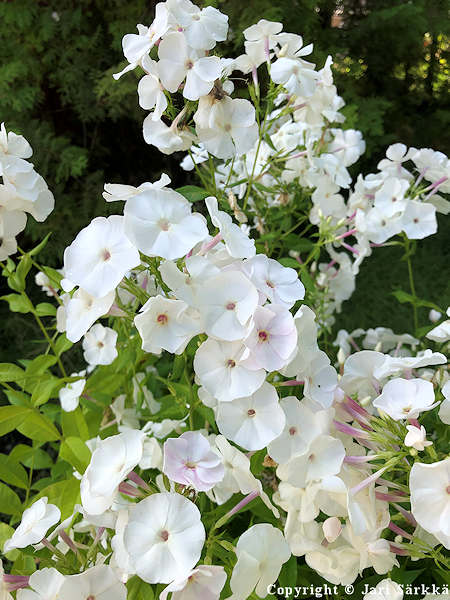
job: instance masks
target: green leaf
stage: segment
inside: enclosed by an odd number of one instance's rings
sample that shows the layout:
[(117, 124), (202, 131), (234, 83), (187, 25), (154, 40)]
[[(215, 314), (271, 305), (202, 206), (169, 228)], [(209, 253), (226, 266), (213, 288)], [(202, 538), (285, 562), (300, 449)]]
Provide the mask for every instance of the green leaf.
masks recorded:
[(84, 441), (77, 437), (67, 437), (61, 445), (59, 456), (71, 465), (81, 474), (83, 474), (87, 467), (90, 461), (91, 453)]
[(0, 363), (0, 382), (16, 382), (20, 380), (23, 380), (25, 376), (25, 372), (18, 366), (14, 364), (10, 363)]
[(176, 189), (177, 192), (184, 196), (187, 200), (191, 202), (195, 202), (203, 200), (210, 195), (204, 189), (197, 186), (191, 185), (187, 185)]
[(7, 301), (12, 312), (27, 313), (33, 311), (33, 306), (29, 299), (25, 296), (20, 294), (11, 294), (0, 297), (0, 299)]
[(25, 280), (27, 275), (30, 270), (32, 265), (32, 261), (30, 255), (24, 254), (19, 262), (14, 276), (15, 282), (19, 286), (13, 289), (17, 291), (23, 291), (25, 288)]
[(21, 391), (15, 390), (4, 390), (5, 394), (6, 394), (11, 405), (23, 406), (26, 407), (31, 408), (31, 400), (28, 394)]
[(64, 438), (73, 437), (77, 437), (84, 441), (90, 438), (87, 424), (80, 407), (77, 407), (77, 409), (69, 413), (64, 411), (62, 412), (61, 419), (61, 424), (63, 432)]
[(73, 345), (73, 343), (68, 340), (65, 334), (63, 334), (59, 336), (54, 345), (55, 352), (58, 357), (65, 352), (70, 349)]
[(44, 302), (43, 303), (39, 303), (36, 307), (36, 311), (37, 315), (41, 317), (46, 316), (56, 316), (56, 307), (50, 303)]
[(41, 242), (30, 251), (27, 253), (31, 256), (34, 256), (38, 254), (46, 245), (48, 241), (51, 234), (51, 232), (46, 235), (46, 236)]
[(10, 515), (16, 515), (22, 513), (22, 504), (18, 495), (6, 485), (0, 482), (0, 502), (1, 512)]
[[(283, 565), (282, 569), (278, 578), (278, 584), (285, 588), (294, 588), (297, 581), (297, 556), (292, 555), (288, 561)], [(294, 590), (290, 596), (287, 596), (288, 598), (293, 596), (291, 595), (295, 593)]]
[(80, 501), (79, 494), (80, 481), (73, 477), (69, 479), (57, 482), (50, 485), (41, 490), (39, 494), (30, 501), (30, 505), (40, 498), (47, 496), (48, 498), (48, 502), (56, 505), (61, 511), (61, 522), (73, 513), (74, 506)]
[(133, 576), (126, 584), (128, 591), (127, 600), (153, 600), (154, 596), (153, 591), (151, 585), (143, 581), (137, 576)]
[(39, 406), (47, 402), (51, 396), (56, 395), (56, 391), (63, 386), (63, 382), (55, 377), (49, 377), (41, 381), (34, 387), (32, 395), (31, 400), (34, 406)]
[(28, 413), (23, 421), (17, 428), (19, 432), (31, 439), (44, 442), (57, 440), (61, 437), (59, 432), (50, 420), (36, 409), (28, 409)]
[(41, 449), (23, 444), (17, 444), (10, 453), (9, 457), (14, 460), (21, 463), (27, 468), (40, 469), (45, 469), (50, 468), (53, 464), (53, 462), (49, 455)]
[(26, 376), (40, 375), (46, 371), (49, 367), (54, 365), (57, 361), (57, 357), (50, 355), (40, 355), (34, 359), (27, 365), (26, 372)]
[(121, 386), (125, 379), (125, 375), (117, 373), (115, 374), (108, 374), (108, 369), (100, 369), (95, 370), (94, 376), (90, 377), (86, 385), (88, 395), (91, 395), (95, 397), (95, 392), (100, 392), (104, 394), (112, 394)]
[(418, 307), (425, 307), (432, 308), (442, 313), (446, 312), (442, 308), (432, 302), (420, 299), (402, 290), (396, 290), (390, 293), (402, 304), (409, 303)]
[(30, 411), (30, 409), (26, 407), (20, 406), (5, 406), (0, 408), (0, 437), (20, 426), (27, 415)]
[(20, 488), (27, 489), (28, 485), (28, 477), (26, 472), (22, 465), (11, 457), (4, 454), (0, 454), (0, 479), (6, 483)]
[[(9, 525), (5, 523), (0, 523), (0, 548), (3, 553), (3, 548), (6, 541), (12, 536), (14, 532), (14, 528)], [(12, 561), (16, 560), (20, 553), (19, 550), (14, 549), (16, 550), (12, 550), (5, 555), (8, 560)]]

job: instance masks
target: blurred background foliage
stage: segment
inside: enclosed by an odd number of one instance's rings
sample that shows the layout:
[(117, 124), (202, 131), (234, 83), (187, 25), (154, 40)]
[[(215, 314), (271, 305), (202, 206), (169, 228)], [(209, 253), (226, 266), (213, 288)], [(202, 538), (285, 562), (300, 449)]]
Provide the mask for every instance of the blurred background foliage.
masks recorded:
[[(188, 176), (179, 167), (180, 156), (166, 157), (144, 143), (141, 130), (145, 112), (137, 106), (137, 70), (116, 82), (111, 76), (124, 65), (120, 42), (125, 33), (133, 32), (137, 23), (149, 24), (153, 18), (155, 3), (142, 0), (3, 0), (0, 4), (0, 118), (9, 128), (23, 134), (34, 148), (33, 162), (56, 196), (56, 209), (44, 224), (30, 223), (19, 241), (26, 249), (50, 231), (54, 233), (40, 260), (59, 268), (64, 248), (94, 216), (120, 211), (122, 206), (104, 203), (101, 192), (105, 182), (137, 184), (155, 179), (164, 169), (172, 178), (175, 187), (189, 183)], [(366, 174), (374, 170), (388, 144), (398, 141), (418, 147), (432, 147), (448, 154), (450, 145), (449, 78), (449, 4), (447, 0), (250, 0), (217, 0), (211, 3), (230, 16), (230, 35), (227, 45), (221, 46), (225, 55), (236, 56), (242, 52), (242, 29), (262, 18), (282, 21), (287, 31), (302, 34), (306, 43), (314, 42), (314, 61), (321, 67), (329, 53), (333, 56), (336, 85), (345, 102), (346, 127), (362, 130), (368, 149), (356, 167)], [(340, 328), (390, 326), (398, 333), (412, 329), (410, 306), (398, 305), (390, 293), (394, 288), (408, 290), (407, 270), (399, 249), (394, 247), (377, 250), (363, 265), (352, 300), (345, 303), (337, 324)], [(448, 219), (440, 218), (438, 234), (419, 243), (414, 263), (418, 295), (446, 307), (450, 294), (447, 270), (450, 260)], [(10, 360), (32, 353), (35, 330), (26, 316), (8, 314), (6, 302), (0, 304), (3, 335), (0, 344), (0, 360)], [(33, 293), (42, 300), (40, 290)]]

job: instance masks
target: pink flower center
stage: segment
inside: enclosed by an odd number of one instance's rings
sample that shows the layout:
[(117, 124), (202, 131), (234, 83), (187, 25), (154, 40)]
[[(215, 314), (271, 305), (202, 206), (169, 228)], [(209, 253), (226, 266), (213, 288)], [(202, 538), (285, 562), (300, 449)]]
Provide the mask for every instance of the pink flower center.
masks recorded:
[(234, 310), (236, 306), (237, 305), (233, 302), (229, 302), (226, 306), (226, 309), (229, 310)]
[(228, 359), (226, 363), (227, 367), (232, 368), (234, 368), (236, 366), (236, 362), (232, 359)]
[(158, 315), (156, 321), (161, 325), (166, 325), (168, 321), (168, 319), (167, 315), (163, 313)]
[(275, 288), (274, 284), (271, 281), (267, 280), (266, 283), (267, 286), (273, 289)]
[(169, 537), (169, 532), (166, 530), (162, 530), (159, 535), (160, 535), (160, 537), (165, 543), (168, 539)]
[(295, 427), (291, 427), (289, 430), (289, 434), (292, 436), (296, 434), (297, 433), (297, 429)]
[(260, 342), (265, 342), (268, 340), (269, 336), (268, 332), (264, 330), (262, 330), (258, 332), (258, 337)]
[(247, 412), (248, 416), (250, 417), (254, 417), (256, 413), (257, 412), (253, 409), (249, 409)]
[(102, 257), (104, 262), (108, 261), (111, 257), (111, 254), (108, 249), (104, 249), (102, 253)]
[(447, 494), (449, 494), (450, 496), (450, 485), (448, 485), (446, 489)]

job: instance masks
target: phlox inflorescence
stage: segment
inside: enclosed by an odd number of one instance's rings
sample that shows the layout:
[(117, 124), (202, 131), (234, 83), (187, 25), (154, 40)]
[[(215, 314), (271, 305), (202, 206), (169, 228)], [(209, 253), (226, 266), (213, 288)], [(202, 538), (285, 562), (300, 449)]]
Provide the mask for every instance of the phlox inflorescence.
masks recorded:
[[(324, 336), (355, 289), (355, 277), (364, 258), (396, 235), (409, 255), (411, 241), (427, 237), (437, 231), (436, 212), (448, 213), (449, 159), (440, 152), (391, 144), (375, 172), (352, 180), (349, 169), (366, 149), (361, 131), (340, 128), (344, 102), (334, 87), (331, 56), (319, 70), (309, 59), (314, 47), (295, 34), (284, 32), (282, 24), (262, 19), (244, 31), (244, 53), (233, 59), (213, 54), (217, 44), (226, 40), (229, 18), (213, 7), (198, 8), (189, 0), (167, 0), (156, 5), (154, 22), (124, 36), (122, 45), (127, 64), (115, 79), (136, 68), (142, 75), (137, 88), (139, 105), (148, 112), (143, 122), (143, 140), (165, 154), (188, 150), (180, 166), (197, 172), (205, 190), (172, 189), (169, 175), (137, 186), (107, 183), (102, 197), (108, 202), (123, 203), (121, 214), (93, 219), (66, 248), (62, 271), (39, 270), (35, 282), (57, 302), (55, 344), (42, 324), (53, 353), (30, 370), (58, 364), (62, 377), (52, 376), (45, 401), (55, 397), (62, 437), (59, 456), (77, 493), (62, 517), (63, 492), (33, 497), (2, 549), (12, 561), (15, 553), (32, 545), (42, 564), (32, 575), (1, 575), (0, 591), (6, 599), (16, 589), (18, 600), (126, 599), (127, 591), (180, 600), (265, 597), (289, 561), (289, 574), (296, 560), (331, 584), (352, 585), (359, 576), (390, 574), (404, 555), (416, 560), (432, 557), (438, 566), (449, 565), (439, 546), (450, 549), (450, 466), (437, 433), (450, 423), (450, 392), (443, 351), (450, 338), (448, 323), (434, 305), (425, 339), (439, 345), (431, 351), (419, 330), (399, 335), (387, 328), (339, 330), (332, 351), (322, 349)], [(1, 126), (0, 141), (2, 260), (16, 251), (15, 237), (25, 226), (26, 212), (43, 221), (53, 208), (53, 196), (27, 159), (32, 155), (27, 141)], [(317, 244), (302, 239), (299, 227), (271, 232), (273, 214), (292, 211), (317, 232)], [(60, 357), (67, 345), (81, 341), (86, 367), (68, 376)], [(401, 598), (399, 584), (386, 578), (370, 593)], [(233, 72), (249, 77), (249, 99), (234, 95)], [(305, 261), (291, 243), (292, 235), (312, 248)], [(260, 69), (266, 69), (268, 88), (264, 105)]]

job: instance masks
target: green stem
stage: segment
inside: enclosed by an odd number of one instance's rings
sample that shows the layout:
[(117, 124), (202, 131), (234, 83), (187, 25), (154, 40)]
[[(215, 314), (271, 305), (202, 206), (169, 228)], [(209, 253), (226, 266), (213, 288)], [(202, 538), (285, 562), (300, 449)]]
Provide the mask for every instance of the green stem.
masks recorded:
[(416, 301), (417, 299), (412, 268), (411, 257), (410, 243), (408, 238), (406, 238), (405, 243), (405, 253), (408, 270), (409, 283), (411, 294), (413, 297), (413, 315), (414, 333), (416, 334), (418, 327), (418, 318)]
[[(54, 344), (47, 331), (42, 321), (33, 309), (32, 313), (45, 338), (46, 338), (47, 342), (55, 356), (56, 356), (58, 365), (63, 376), (64, 377), (68, 377), (66, 372), (63, 364), (60, 358), (57, 354), (55, 350)], [(24, 292), (23, 294), (27, 299), (28, 297)]]

